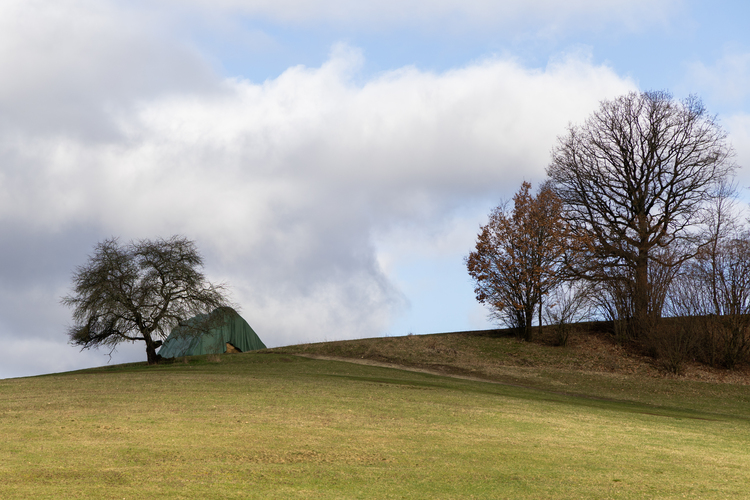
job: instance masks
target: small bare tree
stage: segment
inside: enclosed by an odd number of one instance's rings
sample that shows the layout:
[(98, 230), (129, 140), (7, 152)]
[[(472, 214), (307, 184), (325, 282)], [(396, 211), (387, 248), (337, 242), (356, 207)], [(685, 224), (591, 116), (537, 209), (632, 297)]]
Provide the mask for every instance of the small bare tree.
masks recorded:
[(547, 301), (548, 305), (546, 309), (545, 314), (548, 324), (554, 325), (555, 331), (555, 344), (566, 347), (575, 324), (590, 319), (594, 304), (593, 298), (594, 290), (592, 284), (581, 280), (566, 282), (552, 291), (549, 295)]
[[(692, 257), (699, 245), (693, 238), (702, 213), (718, 185), (730, 176), (735, 167), (731, 160), (733, 152), (715, 118), (708, 115), (700, 100), (692, 97), (677, 103), (668, 92), (635, 92), (604, 102), (582, 126), (570, 126), (567, 134), (560, 138), (547, 171), (556, 193), (563, 200), (565, 213), (575, 235), (573, 241), (579, 244), (578, 253), (585, 255), (575, 270), (580, 277), (595, 281), (628, 280), (628, 284), (618, 283), (616, 287), (630, 294), (632, 332), (636, 337), (642, 335), (654, 314), (652, 293), (654, 286), (652, 270), (654, 262), (666, 267), (678, 265)], [(677, 242), (682, 253), (670, 252), (670, 262), (661, 260), (662, 250), (676, 248)]]
[(121, 342), (145, 341), (148, 364), (155, 364), (158, 360), (156, 350), (175, 325), (196, 315), (209, 313), (218, 307), (229, 305), (224, 285), (210, 284), (200, 270), (204, 263), (194, 243), (184, 237), (174, 236), (168, 239), (143, 240), (120, 246), (116, 238), (108, 239), (98, 244), (86, 264), (77, 268), (73, 276), (73, 294), (63, 298), (62, 303), (73, 308), (74, 325), (68, 331), (70, 342), (85, 349), (102, 346), (116, 347)]
[(699, 345), (694, 354), (703, 361), (713, 366), (733, 367), (750, 356), (750, 229), (741, 223), (741, 211), (735, 201), (736, 189), (732, 184), (723, 184), (718, 187), (716, 196), (705, 221), (705, 242), (693, 259), (687, 263), (670, 292), (669, 305), (673, 316), (690, 318), (683, 322), (692, 333), (692, 337), (699, 340)]
[(567, 226), (560, 216), (561, 201), (545, 184), (534, 198), (530, 193), (531, 185), (526, 181), (513, 198), (514, 206), (511, 213), (501, 206), (494, 209), (487, 224), (482, 227), (476, 243), (476, 248), (466, 259), (467, 270), (474, 280), (477, 300), (490, 306), (495, 317), (521, 332), (526, 340), (531, 340), (533, 316), (538, 306), (541, 320), (542, 298), (562, 281), (563, 256), (567, 248)]
[(693, 264), (691, 276), (695, 284), (703, 287), (710, 300), (706, 309), (712, 321), (710, 331), (712, 338), (707, 339), (711, 344), (708, 349), (713, 352), (718, 351), (721, 364), (730, 369), (746, 359), (750, 353), (750, 233), (744, 231), (722, 241), (716, 246), (698, 255)]

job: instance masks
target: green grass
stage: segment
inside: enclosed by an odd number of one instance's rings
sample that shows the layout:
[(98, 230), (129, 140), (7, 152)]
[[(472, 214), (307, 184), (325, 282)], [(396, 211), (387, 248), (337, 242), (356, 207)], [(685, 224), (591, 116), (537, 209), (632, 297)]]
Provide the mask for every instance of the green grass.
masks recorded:
[[(461, 379), (395, 369), (297, 357), (289, 354), (251, 353), (151, 367), (135, 364), (23, 379), (0, 380), (0, 498), (280, 498), (507, 498), (511, 499), (746, 498), (750, 476), (750, 393), (746, 386), (558, 368), (504, 365), (497, 378), (511, 377), (516, 385)], [(513, 349), (512, 339), (497, 339), (498, 350)], [(429, 343), (429, 338), (404, 340)]]

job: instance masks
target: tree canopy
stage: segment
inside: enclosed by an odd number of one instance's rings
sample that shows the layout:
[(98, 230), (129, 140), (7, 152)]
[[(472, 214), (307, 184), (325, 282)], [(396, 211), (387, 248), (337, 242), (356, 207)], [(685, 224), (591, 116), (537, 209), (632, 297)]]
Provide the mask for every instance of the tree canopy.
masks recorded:
[(99, 243), (87, 263), (75, 270), (73, 277), (73, 293), (63, 298), (62, 303), (73, 308), (74, 325), (68, 331), (70, 342), (85, 349), (102, 346), (114, 348), (122, 342), (145, 341), (148, 363), (152, 364), (158, 361), (156, 350), (174, 326), (196, 315), (209, 313), (216, 308), (229, 305), (225, 286), (210, 283), (201, 272), (203, 260), (193, 241), (179, 235), (168, 239), (142, 240), (120, 245), (117, 238), (111, 238)]
[(491, 315), (531, 337), (532, 314), (537, 307), (542, 325), (542, 299), (547, 300), (547, 319), (556, 324), (557, 343), (564, 346), (568, 335), (567, 322), (594, 314), (610, 321), (613, 334), (659, 359), (666, 370), (678, 374), (687, 361), (699, 360), (710, 365), (731, 368), (750, 359), (750, 218), (743, 224), (735, 207), (734, 152), (716, 118), (708, 114), (700, 100), (693, 96), (678, 102), (667, 92), (634, 92), (603, 102), (582, 125), (570, 125), (553, 149), (546, 180), (536, 198), (531, 196), (526, 182), (515, 196), (512, 213), (502, 205), (493, 210), (465, 264), (475, 282), (476, 299), (490, 307)]
[(579, 251), (587, 256), (575, 270), (580, 277), (600, 281), (619, 280), (628, 282), (631, 289), (634, 334), (638, 336), (648, 315), (659, 315), (652, 301), (653, 280), (650, 274), (654, 265), (675, 266), (692, 257), (701, 245), (694, 230), (701, 220), (703, 210), (715, 191), (734, 170), (733, 151), (715, 117), (708, 115), (700, 100), (694, 97), (676, 102), (668, 92), (633, 92), (612, 100), (604, 101), (582, 126), (570, 126), (567, 134), (560, 137), (547, 172), (555, 192), (563, 202), (565, 216), (571, 225)]
[(495, 316), (523, 332), (523, 337), (530, 341), (533, 315), (538, 306), (541, 318), (542, 297), (558, 284), (562, 278), (563, 258), (567, 245), (568, 228), (561, 216), (562, 203), (549, 187), (544, 185), (536, 196), (530, 195), (531, 184), (525, 181), (513, 199), (514, 205), (511, 212), (501, 205), (493, 210), (486, 225), (481, 227), (475, 249), (466, 259), (467, 270), (474, 280), (477, 299), (491, 308)]

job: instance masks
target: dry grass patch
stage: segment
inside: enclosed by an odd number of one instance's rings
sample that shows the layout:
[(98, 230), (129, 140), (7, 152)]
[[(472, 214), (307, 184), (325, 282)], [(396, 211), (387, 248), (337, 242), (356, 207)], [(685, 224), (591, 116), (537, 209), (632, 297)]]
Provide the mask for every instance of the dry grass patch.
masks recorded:
[(678, 405), (686, 399), (695, 398), (694, 407), (704, 409), (725, 409), (732, 412), (740, 410), (731, 402), (750, 403), (750, 374), (746, 368), (731, 371), (711, 368), (697, 363), (689, 364), (681, 377), (667, 373), (651, 358), (617, 343), (605, 333), (597, 331), (598, 324), (588, 325), (589, 330), (574, 332), (567, 347), (553, 347), (554, 331), (548, 328), (532, 342), (522, 341), (501, 330), (365, 339), (291, 346), (269, 350), (275, 352), (366, 362), (380, 363), (386, 366), (423, 370), (432, 373), (467, 377), (590, 397), (613, 398), (652, 404), (664, 404), (674, 400)]
[[(554, 346), (554, 327), (546, 327), (541, 335), (537, 333), (535, 342), (526, 342), (514, 337), (504, 330), (493, 330), (426, 335), (364, 339), (283, 347), (271, 350), (275, 352), (291, 353), (377, 361), (410, 367), (430, 369), (446, 373), (472, 375), (493, 379), (501, 378), (510, 372), (517, 373), (516, 368), (531, 368), (655, 378), (676, 377), (660, 368), (659, 363), (634, 348), (621, 345), (605, 332), (596, 330), (598, 323), (593, 326), (584, 326), (575, 331), (566, 347)], [(750, 367), (744, 366), (732, 371), (714, 368), (697, 363), (688, 363), (680, 380), (688, 380), (750, 385)]]

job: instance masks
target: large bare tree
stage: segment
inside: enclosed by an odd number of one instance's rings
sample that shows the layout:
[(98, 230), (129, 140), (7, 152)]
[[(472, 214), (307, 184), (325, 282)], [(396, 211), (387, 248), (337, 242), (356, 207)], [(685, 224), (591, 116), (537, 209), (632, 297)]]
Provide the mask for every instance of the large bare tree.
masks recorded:
[[(644, 333), (646, 321), (659, 313), (652, 308), (650, 266), (658, 262), (662, 266), (679, 265), (695, 253), (699, 243), (693, 238), (703, 210), (716, 188), (731, 175), (735, 167), (732, 161), (733, 151), (715, 117), (708, 114), (700, 100), (694, 96), (677, 102), (668, 92), (634, 92), (602, 103), (583, 125), (570, 127), (554, 149), (547, 172), (558, 196), (563, 200), (566, 216), (571, 224), (581, 251), (587, 258), (580, 261), (589, 265), (578, 266), (579, 276), (595, 280), (627, 279), (632, 298), (632, 332), (636, 337)], [(669, 261), (660, 262), (660, 256), (669, 254)]]
[(74, 323), (68, 333), (72, 344), (88, 348), (103, 346), (114, 348), (121, 342), (145, 341), (148, 364), (155, 364), (158, 360), (156, 350), (175, 325), (196, 315), (209, 313), (218, 307), (228, 305), (224, 286), (211, 284), (202, 273), (203, 260), (194, 243), (184, 237), (174, 236), (168, 239), (142, 240), (121, 246), (116, 238), (108, 239), (98, 244), (86, 264), (77, 268), (73, 277), (73, 294), (62, 298), (62, 303), (73, 308)]

